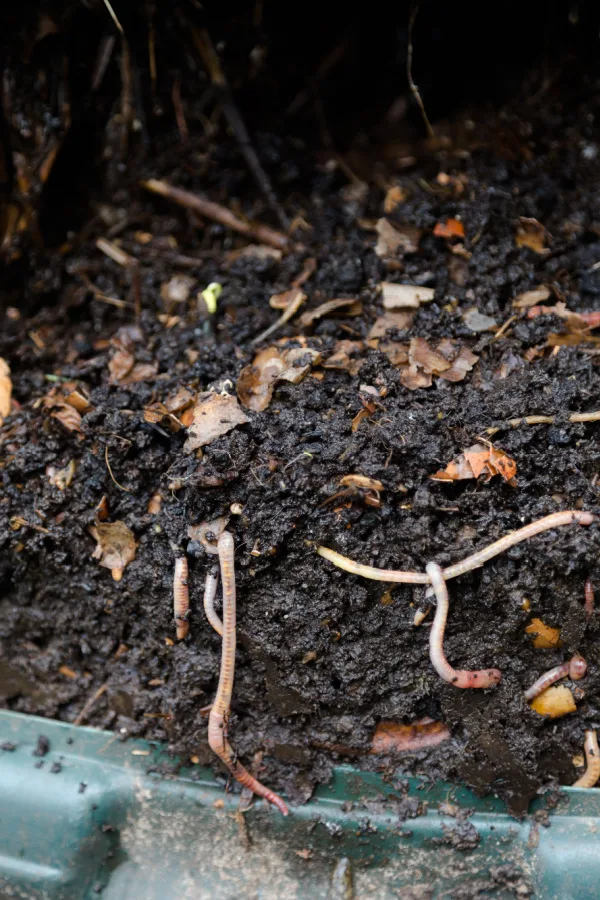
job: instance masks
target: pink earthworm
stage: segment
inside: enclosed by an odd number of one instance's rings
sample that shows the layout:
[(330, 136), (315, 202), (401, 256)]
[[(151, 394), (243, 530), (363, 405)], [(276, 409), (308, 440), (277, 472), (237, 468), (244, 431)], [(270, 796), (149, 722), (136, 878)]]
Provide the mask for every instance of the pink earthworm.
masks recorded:
[(216, 611), (214, 605), (218, 583), (218, 568), (215, 568), (207, 574), (205, 585), (204, 600), (203, 599), (205, 614), (210, 624), (217, 633), (221, 636), (223, 635), (223, 624)]
[(572, 787), (589, 788), (594, 787), (600, 777), (600, 751), (595, 730), (586, 730), (584, 746), (587, 766), (585, 771), (582, 776), (573, 783)]
[(587, 669), (587, 664), (584, 658), (576, 653), (570, 661), (549, 670), (537, 679), (525, 693), (525, 698), (528, 702), (532, 700), (557, 681), (568, 676), (572, 680), (579, 680), (585, 676)]
[(595, 596), (594, 587), (591, 579), (587, 579), (584, 588), (584, 595), (585, 599), (584, 606), (585, 613), (588, 620), (592, 617), (594, 610)]
[(443, 642), (449, 606), (448, 593), (443, 571), (437, 563), (431, 562), (426, 565), (426, 571), (434, 591), (436, 599), (436, 611), (430, 633), (430, 658), (434, 667), (442, 679), (459, 688), (488, 688), (498, 683), (501, 679), (501, 673), (498, 669), (478, 670), (455, 670), (448, 662), (443, 651)]
[(187, 618), (189, 610), (188, 564), (187, 557), (176, 557), (175, 564), (173, 586), (173, 606), (177, 640), (182, 640), (188, 635), (189, 629), (189, 623)]
[[(443, 573), (444, 579), (449, 580), (481, 566), (486, 562), (517, 544), (546, 530), (574, 523), (589, 525), (597, 519), (593, 514), (585, 511), (569, 510), (551, 514), (508, 534), (460, 562), (447, 567)], [(388, 569), (379, 569), (358, 563), (326, 547), (318, 546), (317, 553), (338, 567), (350, 573), (374, 580), (396, 583), (429, 584), (431, 580), (426, 573), (422, 573)]]
[(225, 765), (232, 775), (238, 782), (277, 807), (284, 815), (288, 815), (288, 809), (282, 798), (254, 778), (235, 758), (234, 752), (226, 737), (226, 725), (230, 710), (234, 679), (236, 643), (236, 587), (234, 565), (234, 538), (225, 530), (220, 536), (218, 542), (218, 551), (223, 589), (223, 632), (221, 664), (218, 687), (209, 717), (208, 730), (209, 746)]

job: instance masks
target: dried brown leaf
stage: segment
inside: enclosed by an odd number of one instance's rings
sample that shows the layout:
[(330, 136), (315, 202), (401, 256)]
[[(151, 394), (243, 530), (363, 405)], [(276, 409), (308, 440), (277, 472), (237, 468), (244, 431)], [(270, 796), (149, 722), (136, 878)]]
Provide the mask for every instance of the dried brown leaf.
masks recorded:
[(57, 469), (52, 466), (46, 466), (46, 474), (49, 480), (50, 484), (56, 487), (61, 491), (66, 490), (71, 484), (76, 471), (76, 464), (75, 460), (71, 460), (65, 468)]
[(389, 310), (413, 308), (418, 309), (421, 304), (430, 302), (434, 299), (435, 289), (407, 284), (399, 284), (388, 282), (382, 282), (380, 285), (382, 296), (382, 301), (384, 309)]
[(124, 522), (119, 520), (113, 523), (99, 523), (90, 528), (90, 533), (98, 543), (93, 554), (93, 558), (98, 560), (101, 566), (111, 569), (114, 579), (119, 581), (123, 571), (128, 564), (135, 559), (137, 546), (134, 534)]
[(10, 413), (11, 409), (12, 383), (9, 366), (5, 359), (0, 357), (0, 426), (4, 420)]
[(395, 210), (399, 204), (403, 203), (408, 197), (408, 193), (405, 189), (398, 185), (392, 185), (387, 191), (383, 204), (384, 214), (390, 214)]
[(321, 365), (325, 368), (336, 369), (347, 371), (352, 375), (356, 375), (366, 360), (358, 358), (352, 358), (364, 349), (364, 345), (362, 341), (352, 341), (347, 339), (339, 341), (335, 344), (333, 354), (326, 359), (322, 361)]
[(526, 247), (538, 254), (544, 255), (549, 252), (547, 245), (551, 240), (550, 234), (539, 221), (534, 218), (520, 217), (516, 233), (515, 241), (518, 247)]
[(378, 492), (385, 490), (383, 484), (378, 480), (366, 476), (355, 474), (351, 474), (342, 477), (339, 482), (339, 485), (351, 487), (361, 490), (372, 490)]
[(134, 354), (124, 349), (117, 349), (109, 361), (108, 367), (110, 375), (110, 380), (114, 383), (120, 383), (134, 367), (135, 359)]
[(184, 387), (179, 389), (173, 394), (170, 395), (165, 402), (165, 405), (169, 413), (178, 414), (193, 404), (196, 398), (196, 392)]
[(392, 365), (399, 366), (409, 365), (409, 345), (402, 343), (390, 341), (383, 341), (379, 343), (378, 349), (382, 352), (386, 354)]
[[(468, 372), (474, 367), (479, 358), (474, 354), (464, 345), (453, 358), (450, 368), (440, 374), (441, 379), (453, 382), (458, 382), (463, 380)], [(444, 342), (437, 346), (440, 351)]]
[(542, 284), (515, 297), (512, 302), (513, 307), (517, 309), (525, 309), (542, 303), (550, 297), (551, 291), (547, 285)]
[(412, 365), (420, 367), (425, 373), (438, 375), (450, 368), (451, 364), (445, 356), (434, 350), (423, 338), (418, 337), (411, 339), (409, 349), (409, 360)]
[(427, 388), (432, 386), (432, 374), (426, 372), (414, 365), (409, 365), (401, 370), (400, 377), (401, 382), (408, 390), (416, 390), (420, 388)]
[(333, 299), (322, 304), (313, 310), (310, 310), (303, 313), (299, 320), (300, 324), (304, 327), (310, 326), (315, 321), (333, 312), (342, 311), (344, 315), (353, 316), (361, 314), (363, 309), (361, 301), (355, 298), (341, 298), (339, 299)]
[(477, 479), (483, 474), (486, 482), (496, 475), (500, 475), (508, 482), (514, 485), (514, 480), (517, 469), (516, 463), (506, 453), (491, 446), (478, 443), (466, 449), (447, 465), (446, 469), (437, 472), (429, 478), (433, 480), (442, 481), (452, 481), (472, 479)]
[(387, 218), (381, 218), (377, 221), (375, 229), (378, 235), (378, 239), (375, 249), (376, 254), (381, 258), (391, 257), (405, 253), (412, 254), (418, 251), (422, 230), (415, 226), (407, 225), (392, 225)]
[(65, 396), (65, 402), (74, 408), (83, 415), (94, 409), (88, 398), (81, 391), (74, 389)]
[(402, 331), (411, 327), (414, 316), (414, 312), (388, 312), (377, 318), (370, 330), (368, 336), (369, 340), (375, 340), (379, 338), (385, 337), (386, 333), (392, 329), (396, 329)]
[(82, 416), (75, 408), (63, 402), (58, 402), (53, 404), (52, 408), (51, 417), (59, 421), (68, 432), (83, 433), (81, 428)]
[(240, 407), (235, 396), (223, 393), (205, 392), (198, 396), (193, 412), (193, 422), (188, 431), (188, 437), (184, 445), (184, 452), (191, 452), (210, 443), (240, 425), (248, 422), (249, 418)]
[(237, 390), (241, 403), (247, 408), (257, 412), (263, 411), (270, 404), (277, 381), (284, 380), (297, 384), (306, 376), (312, 365), (317, 365), (321, 360), (321, 354), (309, 348), (295, 348), (282, 351), (275, 347), (270, 347), (258, 353), (252, 364), (243, 369), (238, 379)]
[(462, 319), (466, 326), (473, 332), (478, 333), (495, 330), (497, 327), (497, 322), (494, 318), (482, 313), (476, 307), (472, 307), (462, 312)]
[(229, 520), (229, 516), (222, 516), (210, 521), (206, 521), (194, 526), (188, 526), (188, 537), (192, 540), (200, 542), (207, 551), (212, 554), (216, 553), (218, 539), (228, 525)]

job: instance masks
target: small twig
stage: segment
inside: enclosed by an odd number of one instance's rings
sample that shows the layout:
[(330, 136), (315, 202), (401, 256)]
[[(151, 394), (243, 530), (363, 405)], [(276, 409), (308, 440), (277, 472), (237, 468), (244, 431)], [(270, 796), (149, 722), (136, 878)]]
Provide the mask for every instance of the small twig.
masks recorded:
[(446, 659), (443, 648), (443, 642), (449, 606), (448, 592), (442, 569), (436, 562), (429, 562), (426, 567), (436, 599), (436, 610), (429, 640), (430, 656), (432, 664), (441, 678), (459, 688), (488, 688), (499, 683), (501, 679), (501, 673), (498, 669), (478, 670), (455, 670)]
[(251, 341), (252, 345), (258, 344), (277, 331), (287, 323), (297, 312), (308, 296), (298, 289), (296, 295), (287, 306), (278, 320), (262, 332)]
[[(493, 435), (504, 428), (516, 428), (523, 424), (531, 425), (542, 424), (554, 424), (557, 417), (545, 415), (528, 415), (530, 416), (521, 417), (508, 420), (505, 425), (486, 429), (486, 434)], [(568, 421), (573, 424), (587, 423), (600, 421), (600, 411), (583, 413), (573, 413), (569, 415)]]
[(230, 127), (237, 139), (248, 167), (269, 206), (275, 214), (282, 228), (287, 230), (289, 223), (281, 206), (278, 201), (268, 176), (261, 164), (257, 154), (251, 142), (250, 137), (243, 119), (233, 101), (231, 90), (223, 71), (209, 34), (206, 29), (193, 29), (192, 34), (197, 48), (214, 87), (218, 89), (222, 108)]
[(86, 702), (78, 715), (73, 722), (73, 725), (78, 726), (82, 724), (87, 718), (93, 707), (97, 701), (106, 691), (108, 687), (108, 683), (103, 683)]
[(513, 315), (505, 322), (493, 336), (490, 342), (490, 344), (500, 339), (506, 332), (513, 322), (517, 320), (518, 316), (517, 315)]
[(595, 730), (587, 730), (585, 733), (585, 740), (584, 747), (586, 758), (587, 768), (583, 775), (573, 783), (572, 787), (591, 788), (595, 786), (600, 776), (600, 751)]
[(189, 578), (187, 557), (176, 557), (175, 563), (173, 587), (173, 605), (174, 617), (176, 625), (176, 636), (178, 641), (185, 639), (189, 632), (189, 623), (188, 619), (189, 609), (189, 588), (188, 584)]
[(110, 476), (114, 484), (119, 488), (125, 492), (131, 493), (130, 489), (123, 486), (117, 481), (114, 475), (110, 464), (109, 457), (108, 445), (105, 445), (105, 462)]
[(410, 89), (420, 110), (429, 138), (435, 137), (433, 129), (430, 123), (418, 88), (413, 79), (412, 72), (413, 50), (413, 30), (419, 7), (419, 0), (415, 0), (412, 5), (409, 18), (408, 29), (407, 66), (407, 75)]
[(167, 198), (181, 206), (193, 210), (197, 213), (260, 243), (264, 243), (281, 250), (289, 249), (291, 245), (286, 235), (265, 225), (250, 222), (239, 218), (227, 208), (201, 195), (190, 192), (156, 179), (151, 179), (141, 182), (141, 186), (152, 192)]
[(182, 144), (187, 144), (189, 139), (189, 135), (181, 94), (181, 77), (179, 74), (173, 82), (172, 95), (172, 99), (176, 121)]
[(113, 21), (121, 34), (124, 35), (124, 31), (122, 26), (109, 0), (104, 0), (104, 3)]
[(557, 681), (567, 677), (574, 681), (580, 680), (585, 676), (587, 669), (587, 664), (584, 658), (577, 654), (568, 662), (554, 667), (546, 672), (531, 685), (524, 693), (525, 699), (529, 702), (536, 698), (536, 697)]
[(120, 248), (115, 244), (110, 242), (104, 238), (98, 238), (96, 241), (96, 247), (120, 266), (127, 268), (138, 264), (138, 261)]
[(284, 815), (288, 815), (288, 809), (282, 798), (263, 785), (248, 772), (235, 757), (234, 752), (226, 737), (226, 723), (229, 717), (234, 680), (236, 641), (236, 587), (234, 565), (234, 543), (232, 535), (225, 530), (218, 539), (218, 549), (223, 591), (223, 634), (221, 664), (218, 687), (209, 717), (208, 730), (209, 745), (213, 751), (221, 760), (236, 780), (277, 807)]

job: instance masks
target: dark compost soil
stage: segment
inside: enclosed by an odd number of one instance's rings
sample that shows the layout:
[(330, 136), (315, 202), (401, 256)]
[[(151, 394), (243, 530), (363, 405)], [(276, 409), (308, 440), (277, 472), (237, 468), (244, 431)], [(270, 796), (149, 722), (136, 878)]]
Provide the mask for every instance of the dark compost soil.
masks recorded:
[[(502, 325), (514, 314), (513, 297), (541, 283), (550, 284), (575, 312), (600, 308), (600, 158), (592, 127), (600, 106), (597, 83), (572, 97), (552, 91), (532, 108), (471, 114), (437, 130), (437, 145), (412, 141), (413, 165), (353, 195), (344, 173), (300, 141), (262, 136), (256, 144), (290, 219), (300, 214), (311, 227), (294, 233), (303, 246), (278, 259), (226, 256), (247, 242), (138, 188), (140, 178), (163, 178), (265, 221), (272, 221), (232, 136), (203, 137), (199, 124), (183, 149), (175, 126), (94, 197), (96, 214), (67, 247), (29, 252), (5, 271), (3, 297), (6, 307), (0, 351), (11, 367), (15, 407), (1, 429), (0, 566), (0, 699), (6, 708), (72, 721), (99, 686), (108, 685), (86, 718), (89, 724), (166, 742), (180, 758), (211, 762), (202, 710), (216, 688), (220, 642), (202, 614), (203, 579), (214, 559), (186, 535), (189, 526), (229, 513), (232, 503), (244, 508), (229, 519), (237, 550), (239, 645), (230, 737), (245, 762), (264, 749), (263, 781), (301, 803), (342, 758), (387, 771), (463, 780), (480, 791), (495, 790), (520, 814), (541, 787), (574, 781), (573, 755), (581, 753), (585, 728), (600, 725), (600, 624), (596, 613), (587, 623), (583, 607), (583, 582), (599, 578), (600, 528), (565, 527), (522, 544), (451, 584), (446, 653), (456, 667), (500, 667), (503, 681), (492, 691), (461, 691), (439, 680), (428, 659), (428, 628), (412, 625), (424, 589), (385, 585), (344, 574), (314, 553), (320, 542), (369, 565), (420, 570), (432, 559), (448, 565), (517, 527), (561, 508), (599, 509), (597, 424), (570, 424), (567, 414), (600, 408), (600, 380), (594, 343), (547, 347), (548, 335), (565, 332), (565, 322), (549, 314), (530, 319), (520, 311), (499, 339), (469, 330), (461, 314), (473, 305)], [(464, 381), (409, 391), (385, 353), (364, 345), (358, 374), (317, 367), (299, 385), (280, 383), (268, 408), (205, 448), (202, 460), (183, 452), (185, 434), (144, 420), (144, 408), (186, 386), (195, 391), (235, 383), (256, 352), (251, 342), (281, 314), (268, 304), (269, 296), (287, 289), (309, 255), (318, 263), (305, 286), (308, 310), (331, 298), (358, 297), (364, 305), (360, 317), (328, 316), (305, 328), (293, 322), (274, 335), (298, 346), (298, 335), (326, 357), (340, 339), (364, 340), (382, 308), (377, 286), (383, 279), (432, 286), (436, 295), (398, 340), (457, 338), (480, 358)], [(551, 722), (528, 709), (521, 694), (536, 677), (578, 649), (589, 662), (575, 713)], [(495, 479), (441, 484), (429, 477), (495, 425), (494, 445), (517, 461), (517, 486)], [(447, 724), (453, 737), (432, 750), (387, 758), (367, 754), (378, 721), (409, 723), (427, 716)], [(374, 252), (375, 234), (367, 226), (381, 216), (385, 181), (405, 187), (407, 197), (388, 218), (425, 230), (417, 250), (390, 266)], [(140, 544), (119, 583), (93, 557), (96, 508), (105, 495), (110, 521), (124, 520)], [(108, 364), (118, 328), (136, 323), (142, 328), (135, 360), (156, 365), (156, 374), (130, 385), (110, 383)], [(76, 381), (93, 406), (82, 418), (82, 434), (70, 432), (37, 401), (65, 381)], [(189, 638), (176, 644), (172, 618), (173, 546), (189, 554), (192, 607)], [(325, 504), (345, 475), (358, 473), (382, 481), (381, 508), (369, 507), (360, 496)], [(130, 272), (95, 249), (96, 238), (108, 236), (139, 261), (141, 313), (136, 319)], [(553, 238), (545, 255), (514, 243), (519, 216), (538, 218)], [(436, 223), (457, 216), (466, 224), (468, 261), (431, 233)], [(524, 628), (534, 615), (561, 629), (562, 648), (536, 651)], [(178, 272), (194, 278), (190, 299), (168, 310), (160, 287)], [(224, 286), (212, 321), (196, 302), (196, 293), (214, 280)], [(74, 480), (64, 492), (50, 483), (46, 467), (62, 468), (76, 461)], [(378, 389), (377, 409), (353, 431), (352, 421), (371, 397), (364, 385)], [(507, 426), (508, 419), (531, 414), (554, 415), (555, 424)], [(382, 162), (356, 152), (362, 175), (382, 172)], [(462, 193), (437, 181), (438, 172), (464, 176)], [(127, 301), (121, 308), (93, 294), (90, 283), (104, 296)], [(159, 512), (146, 511), (155, 493), (163, 496)]]

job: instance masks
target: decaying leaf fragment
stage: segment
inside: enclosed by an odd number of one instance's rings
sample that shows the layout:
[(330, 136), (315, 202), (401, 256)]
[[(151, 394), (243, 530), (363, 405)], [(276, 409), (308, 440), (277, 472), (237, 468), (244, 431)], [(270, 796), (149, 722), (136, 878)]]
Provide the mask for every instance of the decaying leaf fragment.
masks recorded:
[(293, 348), (283, 351), (273, 346), (259, 352), (252, 363), (241, 371), (237, 384), (237, 392), (241, 402), (246, 408), (259, 412), (267, 408), (272, 398), (276, 383), (282, 380), (297, 384), (306, 376), (312, 365), (318, 365), (321, 361), (321, 353), (309, 348)]
[(515, 478), (517, 468), (516, 463), (504, 451), (478, 443), (465, 450), (447, 465), (446, 469), (441, 470), (430, 476), (431, 480), (451, 482), (459, 480), (476, 479), (483, 475), (483, 481), (487, 482), (496, 475), (501, 475), (503, 479), (513, 486), (517, 486)]
[(368, 336), (369, 341), (374, 341), (385, 336), (389, 330), (395, 329), (402, 331), (410, 328), (414, 318), (414, 313), (410, 311), (395, 312), (391, 311), (377, 318), (370, 330)]
[(9, 365), (4, 359), (0, 357), (0, 426), (6, 417), (10, 414), (11, 408), (12, 383)]
[(433, 720), (429, 718), (423, 718), (408, 725), (404, 725), (386, 721), (379, 722), (373, 735), (370, 751), (373, 754), (413, 752), (428, 747), (436, 746), (451, 737), (448, 729), (442, 722)]
[(135, 345), (143, 342), (143, 334), (138, 325), (122, 326), (110, 341), (114, 351), (108, 363), (111, 384), (127, 385), (140, 382), (154, 377), (158, 370), (158, 364), (152, 363), (136, 362), (135, 353)]
[(322, 304), (315, 309), (304, 312), (300, 318), (300, 324), (305, 327), (309, 326), (317, 320), (334, 312), (338, 312), (344, 315), (351, 316), (361, 315), (362, 309), (362, 302), (355, 298), (340, 298), (330, 300)]
[(363, 341), (354, 341), (346, 339), (337, 342), (334, 346), (332, 355), (323, 360), (321, 364), (323, 368), (337, 369), (349, 372), (349, 374), (356, 375), (365, 361), (358, 356), (364, 347)]
[(515, 240), (518, 247), (526, 247), (538, 254), (544, 255), (550, 252), (546, 245), (552, 240), (550, 234), (536, 218), (520, 217), (517, 228)]
[(399, 284), (388, 282), (382, 282), (380, 285), (383, 306), (385, 310), (406, 309), (417, 309), (424, 303), (432, 302), (436, 291), (432, 288), (406, 284)]
[(422, 230), (415, 226), (409, 225), (394, 225), (385, 218), (380, 218), (377, 222), (375, 228), (378, 235), (378, 239), (375, 249), (376, 254), (381, 258), (391, 257), (404, 254), (412, 254), (418, 251)]
[(446, 239), (459, 238), (464, 238), (465, 234), (464, 224), (459, 220), (455, 218), (449, 218), (444, 222), (438, 222), (435, 226), (433, 232), (434, 236)]
[(184, 452), (191, 452), (210, 443), (239, 425), (246, 423), (250, 420), (240, 407), (236, 397), (228, 394), (209, 391), (200, 394), (197, 399), (193, 411), (193, 421), (188, 430), (188, 437), (184, 445)]
[(92, 537), (98, 542), (93, 554), (93, 558), (98, 560), (101, 566), (111, 569), (112, 578), (116, 581), (120, 581), (126, 566), (135, 559), (137, 547), (138, 546), (133, 533), (123, 521), (118, 521), (111, 523), (98, 523), (89, 529)]
[(466, 347), (461, 345), (457, 342), (447, 339), (440, 341), (437, 347), (433, 348), (422, 338), (413, 338), (410, 343), (408, 353), (408, 359), (409, 365), (401, 370), (401, 380), (404, 386), (411, 390), (430, 387), (434, 375), (451, 382), (457, 382), (462, 381), (475, 364), (479, 358)]
[(515, 309), (524, 309), (541, 304), (551, 296), (551, 289), (546, 285), (542, 284), (518, 295), (513, 299), (512, 304)]
[(49, 480), (50, 484), (62, 491), (69, 487), (72, 482), (76, 469), (76, 464), (75, 460), (71, 460), (65, 468), (57, 469), (52, 466), (47, 466), (46, 470), (46, 474)]

